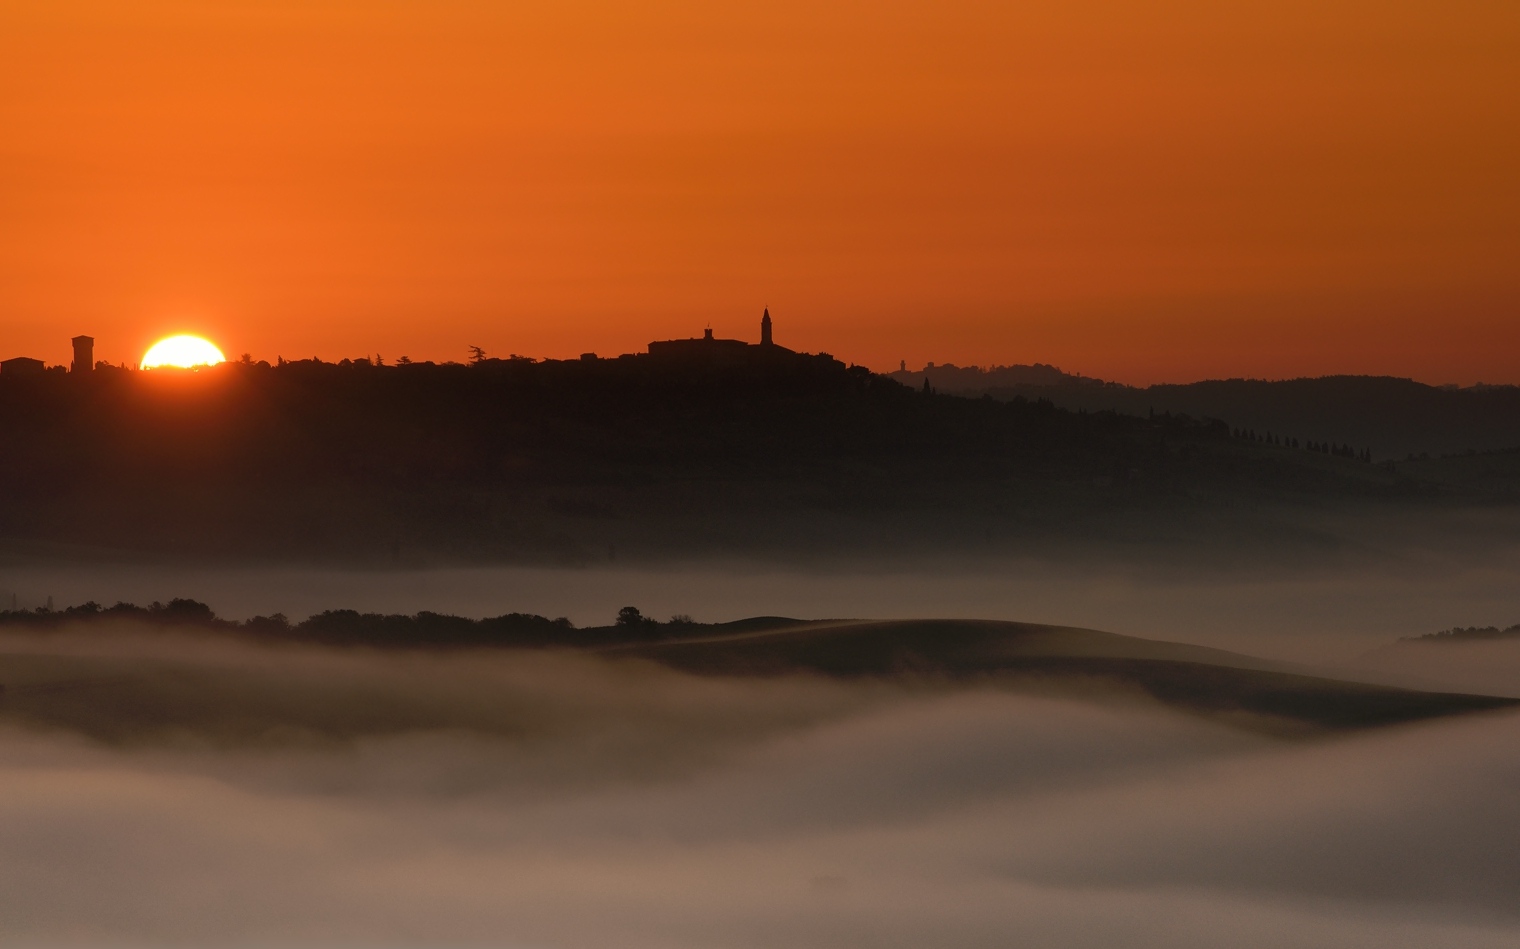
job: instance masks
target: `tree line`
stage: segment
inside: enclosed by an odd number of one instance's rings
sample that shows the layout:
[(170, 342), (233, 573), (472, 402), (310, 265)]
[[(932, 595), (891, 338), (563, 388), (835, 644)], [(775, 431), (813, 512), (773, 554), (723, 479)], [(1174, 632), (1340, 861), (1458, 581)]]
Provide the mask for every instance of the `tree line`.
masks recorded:
[(122, 602), (107, 607), (93, 601), (61, 609), (0, 610), (0, 628), (42, 632), (73, 628), (119, 628), (126, 624), (141, 627), (233, 635), (259, 641), (390, 648), (459, 648), (463, 647), (580, 648), (676, 638), (733, 624), (701, 624), (684, 614), (663, 622), (643, 615), (637, 607), (623, 607), (610, 626), (578, 629), (568, 618), (516, 612), (478, 619), (427, 611), (410, 614), (366, 613), (348, 609), (327, 610), (295, 622), (283, 614), (259, 615), (242, 621), (220, 618), (208, 604), (193, 599), (177, 598), (144, 606)]

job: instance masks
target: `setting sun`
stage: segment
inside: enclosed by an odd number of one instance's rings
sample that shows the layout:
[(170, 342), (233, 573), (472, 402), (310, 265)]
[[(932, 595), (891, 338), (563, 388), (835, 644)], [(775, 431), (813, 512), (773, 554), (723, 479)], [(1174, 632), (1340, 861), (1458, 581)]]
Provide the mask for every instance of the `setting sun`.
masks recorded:
[(199, 337), (188, 335), (177, 335), (162, 340), (152, 346), (143, 357), (140, 365), (141, 369), (154, 369), (162, 367), (188, 368), (213, 365), (225, 362), (224, 354), (212, 343)]

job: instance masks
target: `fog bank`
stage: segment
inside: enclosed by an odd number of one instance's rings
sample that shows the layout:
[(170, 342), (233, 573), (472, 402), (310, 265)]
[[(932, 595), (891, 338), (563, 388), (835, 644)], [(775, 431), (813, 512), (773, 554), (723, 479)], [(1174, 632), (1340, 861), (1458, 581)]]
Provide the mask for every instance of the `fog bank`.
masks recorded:
[[(0, 643), (0, 676), (11, 680), (0, 728), (0, 941), (33, 945), (350, 944), (570, 947), (991, 946), (1511, 946), (1520, 935), (1520, 827), (1513, 804), (1520, 715), (1491, 715), (1323, 741), (1284, 741), (1164, 710), (1128, 694), (1085, 702), (1012, 694), (991, 687), (777, 678), (763, 680), (697, 679), (643, 663), (546, 654), (386, 654), (130, 635), (9, 638)], [(159, 700), (113, 732), (87, 714), (129, 683)], [(16, 718), (27, 689), (53, 689), (26, 699), (52, 717)]]

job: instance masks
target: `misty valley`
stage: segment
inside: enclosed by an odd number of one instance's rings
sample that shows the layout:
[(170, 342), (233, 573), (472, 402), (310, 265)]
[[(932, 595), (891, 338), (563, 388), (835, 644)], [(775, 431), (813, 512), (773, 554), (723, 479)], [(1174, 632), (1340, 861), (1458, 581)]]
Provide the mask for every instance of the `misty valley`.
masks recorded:
[[(540, 947), (1003, 946), (1015, 942), (1054, 946), (1509, 946), (1520, 929), (1515, 743), (1520, 736), (1520, 634), (1520, 603), (1520, 470), (1499, 391), (1415, 393), (1466, 422), (1401, 432), (1471, 438), (1472, 449), (1387, 454), (1396, 402), (1338, 415), (1322, 430), (1301, 415), (1302, 385), (1224, 389), (1241, 417), (1297, 423), (1245, 424), (1175, 395), (1057, 378), (1025, 390), (939, 391), (944, 375), (900, 380), (826, 357), (767, 350), (728, 362), (657, 354), (630, 358), (386, 365), (368, 359), (0, 376), (0, 940), (28, 944), (440, 944)], [(1129, 404), (1069, 404), (1098, 393)]]

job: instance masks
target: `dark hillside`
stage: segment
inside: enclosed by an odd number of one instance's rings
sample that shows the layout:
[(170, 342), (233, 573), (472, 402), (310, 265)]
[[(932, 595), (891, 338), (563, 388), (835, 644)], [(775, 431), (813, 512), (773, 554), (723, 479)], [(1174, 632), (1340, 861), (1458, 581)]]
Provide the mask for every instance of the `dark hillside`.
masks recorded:
[(0, 539), (201, 555), (354, 558), (387, 561), (427, 554), (469, 558), (598, 559), (637, 550), (681, 552), (913, 542), (931, 545), (1040, 532), (1111, 530), (1127, 517), (1167, 516), (1205, 506), (1409, 500), (1430, 490), (1368, 464), (1233, 437), (1227, 425), (1173, 414), (1148, 418), (1066, 411), (1044, 400), (968, 399), (923, 393), (825, 356), (796, 356), (774, 362), (727, 366), (652, 362), (648, 357), (584, 361), (488, 360), (475, 365), (233, 364), (195, 373), (103, 371), (84, 378), (56, 374), (0, 380)]

